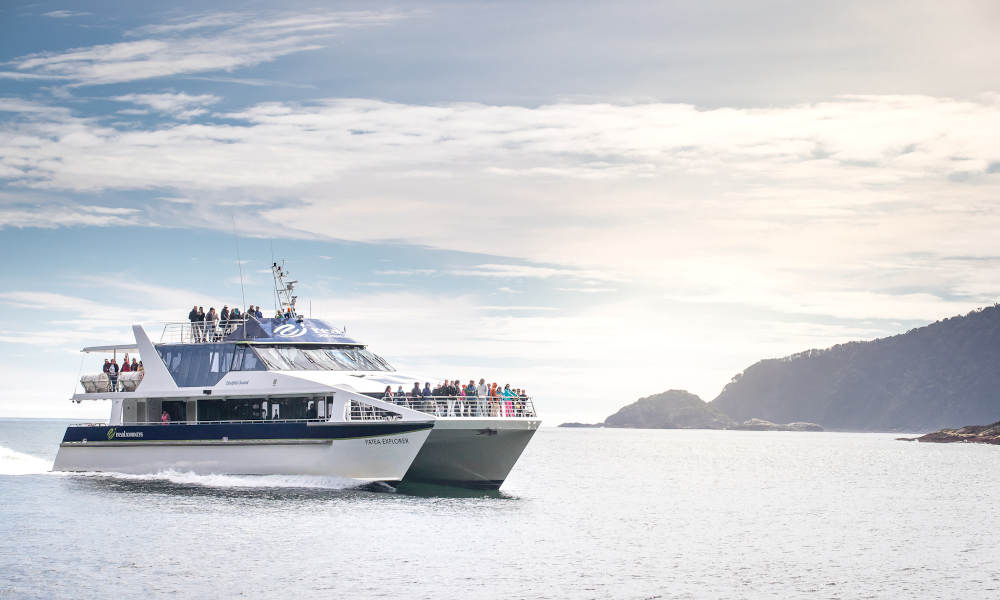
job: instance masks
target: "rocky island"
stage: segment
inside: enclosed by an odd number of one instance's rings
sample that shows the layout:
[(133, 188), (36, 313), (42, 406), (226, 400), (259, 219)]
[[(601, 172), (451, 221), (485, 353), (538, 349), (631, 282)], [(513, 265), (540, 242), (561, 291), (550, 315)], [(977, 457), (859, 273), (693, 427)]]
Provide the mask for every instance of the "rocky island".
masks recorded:
[(760, 419), (752, 418), (742, 422), (735, 421), (712, 404), (704, 401), (699, 397), (684, 390), (671, 390), (643, 398), (622, 408), (610, 416), (602, 423), (591, 424), (581, 423), (562, 423), (560, 427), (572, 428), (591, 427), (653, 429), (724, 429), (766, 431), (823, 431), (822, 427), (814, 423), (799, 422), (784, 424), (779, 424)]
[(956, 429), (944, 429), (915, 438), (898, 438), (907, 441), (913, 441), (937, 443), (967, 442), (1000, 445), (1000, 420), (990, 425), (976, 426), (968, 426)]
[(666, 429), (723, 429), (735, 423), (729, 417), (708, 404), (696, 395), (683, 390), (671, 390), (643, 398), (622, 408), (607, 418), (604, 423), (604, 427), (623, 428)]

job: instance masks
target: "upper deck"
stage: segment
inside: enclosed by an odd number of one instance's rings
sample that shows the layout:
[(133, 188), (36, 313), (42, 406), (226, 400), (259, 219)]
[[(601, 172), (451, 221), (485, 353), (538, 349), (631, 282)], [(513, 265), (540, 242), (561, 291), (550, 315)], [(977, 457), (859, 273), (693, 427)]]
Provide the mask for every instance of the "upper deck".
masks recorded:
[(336, 328), (321, 320), (298, 317), (256, 319), (251, 317), (247, 318), (210, 321), (165, 322), (159, 344), (199, 344), (242, 341), (249, 342), (317, 344), (362, 345), (357, 341), (346, 336), (346, 327)]

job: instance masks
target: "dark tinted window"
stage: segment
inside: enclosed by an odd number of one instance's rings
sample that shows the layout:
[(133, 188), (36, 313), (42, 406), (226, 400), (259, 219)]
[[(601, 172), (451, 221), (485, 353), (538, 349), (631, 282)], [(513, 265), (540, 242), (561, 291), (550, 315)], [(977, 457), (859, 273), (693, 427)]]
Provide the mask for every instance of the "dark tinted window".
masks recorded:
[(160, 355), (177, 385), (183, 387), (213, 386), (231, 369), (235, 344), (200, 344), (196, 345), (170, 346), (164, 345), (157, 348)]

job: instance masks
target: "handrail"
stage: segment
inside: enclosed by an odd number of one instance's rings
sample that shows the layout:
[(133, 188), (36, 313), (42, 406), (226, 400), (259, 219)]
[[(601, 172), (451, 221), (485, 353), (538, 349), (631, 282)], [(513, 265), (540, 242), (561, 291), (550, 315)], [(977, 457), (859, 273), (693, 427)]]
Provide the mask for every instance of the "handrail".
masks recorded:
[(160, 343), (167, 344), (181, 344), (214, 343), (223, 341), (226, 337), (235, 331), (250, 319), (242, 318), (213, 321), (200, 321), (196, 322), (186, 321), (170, 322), (164, 323), (164, 328), (161, 336)]
[[(407, 408), (438, 417), (464, 417), (473, 418), (496, 417), (519, 418), (537, 416), (532, 398), (527, 396), (504, 397), (500, 396), (485, 397), (471, 396), (424, 396), (416, 397), (406, 396), (380, 399)], [(384, 420), (393, 418), (389, 411), (351, 401), (345, 416), (348, 420)]]
[(124, 392), (135, 392), (139, 384), (144, 377), (144, 371), (121, 371), (114, 377), (114, 383), (108, 373), (90, 374), (81, 375), (80, 383), (85, 393)]

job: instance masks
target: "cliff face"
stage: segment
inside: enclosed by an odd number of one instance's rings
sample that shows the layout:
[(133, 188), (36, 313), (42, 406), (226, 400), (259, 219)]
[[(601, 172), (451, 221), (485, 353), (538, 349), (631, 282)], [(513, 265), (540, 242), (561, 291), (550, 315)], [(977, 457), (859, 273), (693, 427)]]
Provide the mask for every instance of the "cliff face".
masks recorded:
[(755, 417), (775, 422), (810, 421), (829, 429), (872, 430), (930, 430), (970, 423), (993, 423), (1000, 415), (1000, 307), (993, 306), (958, 317), (954, 317), (892, 337), (866, 342), (849, 343), (822, 350), (812, 350), (784, 358), (760, 361), (736, 376), (710, 404), (738, 421)]
[(618, 427), (656, 429), (721, 429), (733, 424), (732, 420), (724, 414), (702, 400), (697, 396), (681, 390), (672, 390), (644, 398), (622, 408), (605, 420), (604, 427)]

